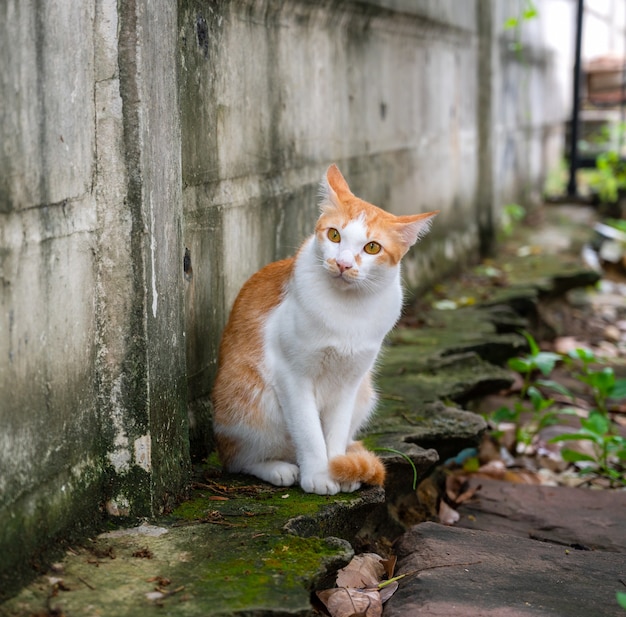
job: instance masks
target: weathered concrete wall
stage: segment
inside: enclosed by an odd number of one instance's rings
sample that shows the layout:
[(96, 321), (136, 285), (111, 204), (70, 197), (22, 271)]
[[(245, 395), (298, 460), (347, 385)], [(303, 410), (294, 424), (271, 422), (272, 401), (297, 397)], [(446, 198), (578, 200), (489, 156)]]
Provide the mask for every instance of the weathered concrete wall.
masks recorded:
[(401, 214), (440, 208), (443, 212), (427, 247), (405, 271), (411, 285), (435, 275), (448, 262), (475, 248), (476, 227), (473, 209), (477, 176), (476, 95), (477, 65), (476, 2), (393, 2), (402, 12), (386, 9), (383, 2), (235, 2), (207, 3), (193, 0), (180, 2), (181, 62), (180, 72), (183, 143), (183, 195), (185, 214), (185, 243), (190, 252), (194, 276), (187, 283), (188, 368), (191, 400), (208, 394), (216, 368), (216, 346), (234, 297), (247, 277), (265, 263), (292, 253), (311, 229), (317, 213), (317, 186), (328, 163), (336, 161), (357, 194)]
[[(562, 101), (545, 104), (557, 57), (545, 44), (545, 28), (523, 29), (524, 57), (511, 52), (502, 23), (522, 6), (515, 0), (159, 0), (84, 0), (7, 0), (0, 4), (0, 523), (0, 583), (39, 550), (74, 528), (91, 525), (102, 515), (149, 515), (165, 509), (184, 487), (190, 461), (187, 407), (191, 410), (191, 438), (196, 455), (210, 450), (210, 390), (215, 372), (218, 340), (234, 297), (246, 278), (265, 263), (293, 252), (311, 229), (317, 214), (317, 185), (328, 164), (336, 161), (357, 194), (398, 214), (441, 209), (434, 231), (408, 258), (404, 276), (412, 290), (492, 249), (500, 202), (533, 196), (554, 156), (553, 147), (565, 114)], [(544, 0), (571, 12), (572, 3)]]
[[(557, 0), (544, 0), (536, 4), (538, 11), (537, 16), (527, 20), (521, 19), (522, 11), (529, 4), (515, 0), (502, 0), (492, 4), (493, 52), (492, 112), (493, 166), (495, 182), (493, 206), (496, 218), (503, 203), (518, 202), (531, 206), (541, 200), (541, 192), (546, 176), (563, 155), (564, 122), (571, 114), (571, 77), (573, 73), (573, 41), (576, 10), (576, 2)], [(510, 17), (518, 17), (519, 26), (506, 29), (505, 24)], [(555, 35), (558, 31), (559, 44), (555, 46)]]
[(115, 0), (25, 2), (9, 0), (0, 6), (0, 323), (0, 588), (39, 552), (72, 529), (93, 525), (104, 508), (114, 514), (151, 515), (170, 503), (184, 485), (188, 460), (182, 270), (182, 225), (178, 99), (176, 78), (177, 12), (169, 1), (153, 3), (150, 13), (144, 3), (126, 2), (119, 8)]
[[(197, 0), (180, 0), (182, 145), (185, 240), (195, 270), (186, 285), (189, 391), (195, 435), (207, 444), (211, 410), (206, 401), (216, 369), (217, 342), (234, 297), (247, 277), (267, 262), (292, 253), (314, 224), (317, 185), (328, 163), (337, 162), (356, 194), (399, 214), (441, 209), (432, 233), (406, 260), (404, 272), (408, 286), (413, 290), (492, 249), (502, 202), (537, 201), (546, 171), (557, 162), (566, 108), (561, 100), (546, 101), (557, 57), (545, 46), (540, 16), (510, 32), (503, 24), (524, 8), (520, 1), (485, 1), (371, 0), (367, 2), (243, 1), (208, 3)], [(512, 49), (519, 37), (520, 49)]]

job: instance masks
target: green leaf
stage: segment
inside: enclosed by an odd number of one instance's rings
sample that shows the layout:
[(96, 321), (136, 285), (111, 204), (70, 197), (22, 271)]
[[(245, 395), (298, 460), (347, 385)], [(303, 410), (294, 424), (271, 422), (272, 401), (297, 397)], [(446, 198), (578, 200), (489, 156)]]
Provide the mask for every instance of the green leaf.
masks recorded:
[(525, 20), (529, 20), (537, 16), (539, 14), (538, 13), (535, 7), (531, 7), (533, 8), (526, 9), (523, 13), (523, 19)]
[(593, 456), (583, 453), (566, 448), (563, 448), (560, 453), (564, 461), (572, 463), (585, 461), (586, 462), (596, 462), (596, 460)]
[(501, 407), (492, 414), (492, 420), (497, 423), (501, 422), (518, 421), (519, 413), (507, 407)]
[(591, 386), (601, 395), (605, 397), (610, 395), (615, 385), (615, 378), (613, 369), (610, 367), (605, 367), (598, 371), (589, 371), (587, 375), (580, 376), (579, 379), (583, 382)]
[(517, 27), (519, 22), (518, 18), (512, 17), (511, 17), (504, 22), (503, 26), (504, 30), (508, 30), (513, 29)]
[(469, 472), (473, 472), (477, 471), (480, 467), (480, 460), (476, 457), (472, 457), (465, 460), (462, 467), (464, 471)]
[(553, 380), (544, 379), (540, 379), (536, 381), (537, 385), (543, 386), (552, 390), (558, 393), (568, 397), (573, 398), (572, 392), (566, 387), (562, 384)]
[(542, 416), (538, 424), (538, 428), (541, 429), (545, 427), (553, 425), (558, 423), (558, 417), (556, 412), (549, 412)]
[(576, 433), (566, 433), (557, 435), (549, 440), (548, 443), (556, 443), (561, 441), (580, 440), (585, 440), (596, 441), (597, 437), (596, 435), (586, 433), (581, 431)]
[(581, 426), (588, 431), (598, 436), (603, 437), (609, 432), (610, 422), (604, 415), (598, 412), (592, 412), (587, 419), (581, 419)]
[(534, 356), (539, 355), (540, 351), (539, 347), (533, 336), (528, 332), (524, 330), (520, 333), (526, 338), (530, 348), (531, 355)]
[(622, 592), (616, 592), (616, 598), (618, 603), (620, 607), (626, 609), (626, 593)]
[(561, 356), (557, 354), (550, 352), (541, 352), (535, 355), (534, 361), (538, 369), (546, 376), (550, 374), (554, 368), (557, 361), (561, 360)]
[(540, 391), (534, 386), (530, 386), (527, 392), (532, 404), (535, 411), (539, 412), (549, 407), (554, 403), (554, 399), (548, 399), (544, 398)]
[(589, 349), (585, 348), (578, 348), (568, 352), (569, 357), (583, 361), (585, 363), (589, 363), (595, 361), (595, 356), (593, 352)]
[(509, 368), (520, 373), (526, 373), (531, 371), (534, 367), (533, 363), (529, 360), (524, 358), (512, 358), (508, 360), (508, 364)]
[(612, 367), (605, 367), (597, 374), (598, 378), (598, 382), (596, 386), (602, 393), (607, 395), (611, 393), (615, 386), (615, 376), (614, 371)]
[(616, 379), (612, 390), (610, 394), (610, 398), (615, 399), (619, 399), (626, 398), (626, 379)]

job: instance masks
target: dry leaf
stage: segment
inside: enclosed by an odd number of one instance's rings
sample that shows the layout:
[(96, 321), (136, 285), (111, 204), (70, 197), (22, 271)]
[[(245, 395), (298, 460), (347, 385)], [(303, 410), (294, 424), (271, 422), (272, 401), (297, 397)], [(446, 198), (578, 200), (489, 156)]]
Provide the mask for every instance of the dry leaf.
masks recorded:
[(387, 559), (380, 559), (380, 563), (383, 565), (387, 580), (393, 577), (397, 560), (397, 555), (393, 555)]
[(337, 587), (357, 588), (360, 589), (377, 587), (385, 572), (385, 566), (381, 563), (382, 559), (379, 555), (372, 553), (363, 553), (365, 554), (356, 555), (347, 566), (339, 570), (336, 582)]
[(474, 496), (477, 491), (481, 489), (481, 485), (480, 484), (473, 487), (469, 488), (456, 497), (455, 502), (457, 506), (469, 500)]
[(376, 589), (366, 589), (336, 588), (317, 592), (317, 595), (324, 604), (332, 617), (380, 617), (382, 614), (382, 601), (380, 592)]

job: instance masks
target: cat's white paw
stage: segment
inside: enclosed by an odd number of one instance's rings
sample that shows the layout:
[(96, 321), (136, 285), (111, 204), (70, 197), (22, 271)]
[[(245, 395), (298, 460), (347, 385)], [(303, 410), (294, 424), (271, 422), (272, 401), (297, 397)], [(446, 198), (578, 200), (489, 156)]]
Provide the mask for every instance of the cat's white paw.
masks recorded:
[(270, 482), (279, 486), (291, 486), (297, 483), (299, 476), (299, 469), (297, 465), (285, 462), (279, 462), (272, 471)]
[(249, 469), (249, 472), (266, 481), (277, 486), (291, 486), (297, 483), (299, 476), (299, 468), (297, 465), (283, 461), (268, 461), (256, 464)]
[(315, 493), (321, 495), (334, 495), (341, 491), (341, 487), (339, 483), (332, 479), (326, 471), (324, 472), (320, 472), (302, 477), (300, 483), (301, 488), (308, 493)]

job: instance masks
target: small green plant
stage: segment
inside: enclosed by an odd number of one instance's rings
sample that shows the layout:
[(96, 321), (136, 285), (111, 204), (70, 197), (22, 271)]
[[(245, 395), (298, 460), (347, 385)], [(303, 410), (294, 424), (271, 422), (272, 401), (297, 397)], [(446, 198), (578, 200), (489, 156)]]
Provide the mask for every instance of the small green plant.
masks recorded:
[(545, 377), (549, 376), (558, 361), (562, 360), (562, 355), (551, 352), (545, 352), (541, 351), (533, 336), (529, 333), (523, 330), (522, 334), (526, 339), (530, 349), (530, 353), (522, 357), (510, 358), (507, 366), (523, 375), (524, 381), (520, 395), (523, 399), (527, 394), (532, 382), (532, 377), (537, 371), (541, 372)]
[[(590, 454), (563, 447), (560, 452), (564, 461), (578, 465), (581, 474), (593, 474), (608, 479), (612, 486), (626, 483), (626, 439), (617, 434), (609, 413), (609, 400), (626, 397), (626, 379), (617, 379), (611, 367), (601, 366), (595, 355), (589, 349), (579, 348), (569, 353), (568, 358), (551, 352), (542, 352), (533, 337), (527, 332), (523, 332), (529, 346), (529, 353), (524, 356), (510, 359), (507, 366), (523, 375), (523, 382), (519, 400), (511, 407), (501, 407), (489, 418), (493, 423), (512, 422), (516, 427), (516, 444), (530, 445), (538, 433), (544, 428), (557, 422), (559, 415), (576, 413), (572, 409), (561, 409), (555, 405), (555, 399), (543, 396), (539, 386), (573, 398), (568, 389), (553, 380), (547, 379), (559, 361), (565, 360), (577, 370), (575, 377), (590, 388), (594, 403), (594, 407), (587, 418), (580, 419), (580, 428), (554, 437), (550, 442), (587, 441), (592, 445)], [(532, 415), (529, 421), (524, 419), (523, 414)], [(543, 377), (535, 379), (539, 372)]]
[(616, 592), (616, 599), (618, 603), (622, 608), (626, 609), (626, 593), (624, 592)]
[(626, 379), (616, 379), (613, 368), (609, 367), (602, 367), (598, 369), (594, 369), (590, 366), (599, 361), (589, 349), (579, 348), (572, 351), (568, 354), (571, 359), (580, 361), (582, 365), (581, 370), (576, 376), (582, 382), (590, 386), (597, 410), (606, 416), (608, 413), (608, 400), (612, 398), (617, 399), (626, 397)]
[[(492, 415), (491, 420), (496, 423), (505, 422), (513, 422), (516, 427), (516, 442), (529, 446), (537, 433), (547, 426), (556, 422), (557, 416), (556, 410), (551, 409), (555, 402), (553, 398), (545, 398), (541, 392), (533, 383), (534, 376), (538, 371), (545, 376), (549, 376), (558, 361), (563, 358), (558, 354), (541, 351), (535, 340), (529, 332), (522, 332), (528, 343), (531, 352), (523, 357), (517, 357), (509, 359), (508, 364), (509, 368), (520, 373), (524, 379), (520, 394), (520, 400), (515, 402), (513, 408), (501, 407)], [(532, 418), (527, 424), (522, 421), (522, 414), (529, 411), (523, 403), (527, 398), (530, 402)], [(540, 379), (535, 382), (539, 386), (547, 386), (557, 390), (561, 389), (559, 385), (552, 381)]]
[(591, 442), (594, 451), (593, 455), (573, 450), (565, 447), (561, 448), (561, 455), (564, 460), (571, 463), (589, 463), (582, 467), (581, 474), (592, 473), (609, 479), (612, 485), (619, 483), (626, 485), (626, 477), (624, 473), (626, 461), (626, 439), (613, 433), (611, 423), (608, 417), (601, 412), (595, 410), (590, 413), (588, 418), (580, 420), (581, 427), (578, 431), (559, 435), (550, 440), (551, 443), (566, 441), (581, 440)]
[(518, 16), (509, 18), (504, 22), (503, 27), (504, 31), (511, 30), (515, 32), (515, 40), (512, 45), (517, 54), (521, 56), (523, 48), (521, 41), (521, 27), (524, 23), (536, 18), (538, 15), (538, 11), (533, 1), (531, 0), (527, 0)]
[(589, 181), (590, 188), (596, 191), (600, 199), (603, 203), (613, 203), (618, 202), (619, 192), (626, 189), (626, 161), (622, 160), (619, 153), (613, 149), (599, 154), (596, 158), (596, 168)]
[(522, 206), (516, 203), (511, 203), (503, 205), (500, 219), (502, 233), (507, 237), (511, 235), (516, 224), (523, 220), (526, 214), (526, 209)]

